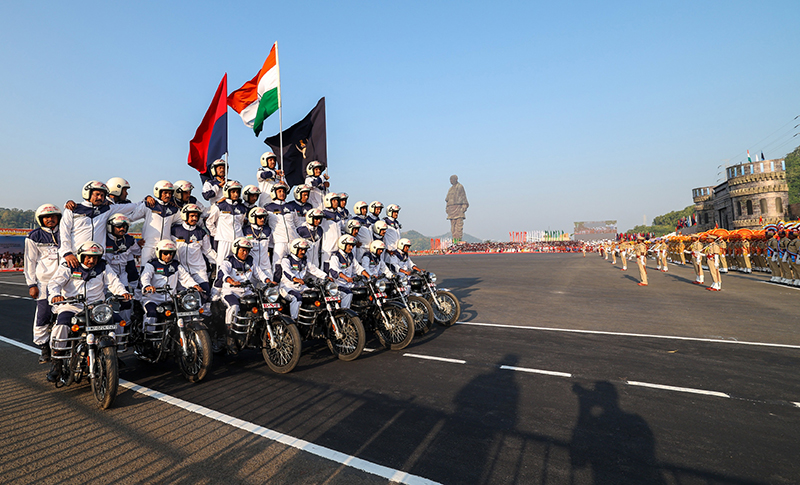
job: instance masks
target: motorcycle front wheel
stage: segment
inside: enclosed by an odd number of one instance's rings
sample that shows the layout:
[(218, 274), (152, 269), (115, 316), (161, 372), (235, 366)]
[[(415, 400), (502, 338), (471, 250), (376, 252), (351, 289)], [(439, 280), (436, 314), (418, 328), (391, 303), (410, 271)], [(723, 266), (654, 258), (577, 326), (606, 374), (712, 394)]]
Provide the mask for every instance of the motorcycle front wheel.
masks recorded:
[(430, 330), (435, 318), (433, 309), (430, 303), (424, 298), (417, 296), (410, 296), (408, 299), (408, 308), (415, 322), (415, 329), (414, 333), (417, 337), (425, 334)]
[(199, 382), (205, 377), (212, 362), (211, 341), (207, 330), (203, 329), (196, 330), (187, 328), (184, 330), (187, 340), (187, 352), (185, 355), (179, 341), (175, 349), (179, 366), (182, 373), (187, 380), (193, 383)]
[(336, 325), (342, 338), (337, 338), (333, 329), (329, 329), (329, 335), (326, 340), (330, 351), (341, 360), (346, 361), (351, 361), (357, 359), (362, 352), (365, 344), (365, 331), (361, 321), (358, 317), (345, 313), (335, 315)]
[(375, 328), (378, 339), (385, 348), (392, 350), (400, 350), (405, 348), (413, 340), (415, 328), (414, 319), (409, 311), (402, 307), (392, 305), (388, 305), (383, 309), (390, 328), (386, 328), (386, 322), (379, 318), (375, 325)]
[(292, 324), (272, 324), (273, 336), (276, 343), (276, 347), (272, 349), (269, 333), (265, 327), (262, 336), (262, 354), (269, 368), (274, 372), (282, 374), (290, 372), (294, 369), (299, 361), (302, 350), (302, 341), (296, 325)]
[(461, 312), (460, 304), (457, 298), (450, 291), (437, 291), (436, 300), (432, 305), (437, 323), (443, 326), (451, 326), (456, 322)]
[(118, 389), (119, 379), (116, 347), (110, 346), (100, 349), (95, 358), (94, 367), (94, 373), (95, 377), (91, 380), (91, 387), (94, 395), (98, 402), (101, 409), (106, 409), (110, 407), (116, 396)]

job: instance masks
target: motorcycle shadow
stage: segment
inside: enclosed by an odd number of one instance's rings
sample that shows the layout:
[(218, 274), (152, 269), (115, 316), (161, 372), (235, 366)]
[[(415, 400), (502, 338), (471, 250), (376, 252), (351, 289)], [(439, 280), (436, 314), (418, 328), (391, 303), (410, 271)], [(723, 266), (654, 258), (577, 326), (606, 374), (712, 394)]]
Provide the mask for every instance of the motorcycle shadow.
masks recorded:
[(469, 299), (473, 292), (478, 289), (478, 284), (483, 280), (480, 278), (451, 278), (442, 280), (439, 284), (442, 288), (449, 288), (452, 293), (458, 298), (461, 306), (461, 314), (457, 321), (464, 321), (468, 322), (473, 321), (477, 318), (477, 311), (472, 309), (472, 305), (469, 303)]

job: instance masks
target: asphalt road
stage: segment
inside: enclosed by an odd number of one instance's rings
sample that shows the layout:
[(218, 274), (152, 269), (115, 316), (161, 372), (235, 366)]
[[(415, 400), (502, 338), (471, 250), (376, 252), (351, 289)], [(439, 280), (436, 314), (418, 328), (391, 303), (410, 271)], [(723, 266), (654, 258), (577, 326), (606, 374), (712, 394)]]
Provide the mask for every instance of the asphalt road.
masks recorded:
[[(45, 366), (37, 366), (34, 354), (0, 342), (0, 435), (4, 437), (0, 460), (3, 481), (23, 482), (111, 480), (153, 482), (387, 483), (388, 477), (411, 483), (701, 483), (798, 483), (800, 476), (800, 380), (796, 371), (800, 362), (799, 291), (766, 283), (764, 275), (723, 274), (723, 292), (715, 293), (693, 284), (692, 268), (671, 266), (668, 274), (649, 269), (650, 287), (637, 287), (635, 264), (625, 273), (595, 255), (565, 254), (421, 256), (415, 262), (438, 273), (441, 286), (448, 286), (462, 299), (462, 324), (436, 329), (399, 353), (381, 350), (373, 339), (367, 346), (375, 350), (350, 363), (336, 361), (323, 344), (308, 346), (295, 372), (281, 377), (270, 372), (257, 352), (216, 360), (208, 379), (194, 386), (183, 380), (174, 365), (149, 366), (128, 355), (121, 378), (164, 395), (161, 401), (124, 388), (111, 410), (97, 411), (87, 385), (57, 390), (44, 381)], [(27, 294), (20, 275), (0, 275), (0, 336), (29, 344), (33, 301), (13, 297)], [(110, 443), (110, 456), (96, 453), (99, 443)]]

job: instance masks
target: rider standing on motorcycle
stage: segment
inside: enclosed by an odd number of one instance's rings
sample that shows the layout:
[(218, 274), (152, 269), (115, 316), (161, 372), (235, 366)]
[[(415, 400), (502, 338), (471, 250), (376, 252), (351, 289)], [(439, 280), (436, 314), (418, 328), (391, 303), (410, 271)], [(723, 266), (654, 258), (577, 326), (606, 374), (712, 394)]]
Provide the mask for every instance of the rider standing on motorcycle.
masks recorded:
[(247, 210), (240, 200), (242, 189), (241, 183), (230, 179), (223, 187), (223, 198), (211, 207), (206, 223), (209, 230), (215, 234), (217, 256), (216, 260), (218, 271), (221, 265), (231, 253), (232, 244), (237, 238), (242, 237), (242, 228), (246, 215)]
[(363, 201), (358, 201), (354, 206), (354, 210), (355, 214), (351, 220), (358, 221), (361, 225), (361, 227), (357, 234), (358, 235), (353, 234), (357, 239), (358, 243), (356, 249), (357, 256), (362, 256), (368, 251), (369, 245), (372, 241), (371, 226), (367, 216), (368, 204)]
[(310, 246), (307, 252), (307, 259), (313, 263), (316, 267), (321, 267), (321, 243), (323, 235), (323, 231), (320, 226), (324, 217), (322, 210), (318, 209), (310, 209), (305, 216), (305, 223), (301, 225), (297, 228), (297, 235), (305, 239), (309, 242)]
[(25, 240), (24, 261), (24, 273), (29, 289), (29, 294), (37, 303), (33, 328), (33, 341), (41, 350), (39, 363), (47, 363), (50, 359), (50, 350), (48, 328), (52, 313), (47, 297), (47, 285), (59, 266), (59, 259), (58, 250), (60, 242), (59, 222), (62, 214), (57, 206), (50, 204), (43, 204), (35, 211), (35, 219), (41, 228), (31, 231)]
[[(85, 296), (85, 303), (59, 305), (57, 319), (50, 335), (53, 355), (62, 355), (68, 348), (67, 343), (62, 341), (68, 337), (72, 317), (78, 312), (82, 311), (84, 304), (104, 299), (106, 287), (114, 294), (127, 300), (131, 299), (131, 295), (102, 258), (104, 250), (101, 245), (93, 241), (86, 241), (79, 246), (76, 256), (79, 263), (75, 269), (64, 264), (58, 268), (48, 284), (47, 289), (51, 304), (56, 304), (68, 298), (80, 296)], [(47, 375), (49, 382), (55, 382), (61, 374), (62, 366), (62, 359), (54, 359), (51, 370)]]
[[(124, 215), (117, 213), (108, 220), (108, 234), (106, 238), (105, 253), (103, 257), (109, 268), (119, 279), (123, 286), (129, 289), (136, 286), (138, 279), (138, 271), (135, 263), (134, 256), (141, 255), (141, 247), (132, 235), (127, 234), (130, 224), (130, 219)], [(126, 301), (120, 303), (120, 317), (127, 322), (131, 322), (132, 304)]]
[(289, 188), (284, 182), (279, 182), (272, 186), (272, 195), (273, 202), (263, 207), (270, 213), (268, 223), (272, 232), (273, 242), (273, 269), (277, 272), (282, 260), (289, 252), (289, 242), (297, 237), (294, 213), (285, 199)]
[[(385, 243), (385, 238), (388, 228), (388, 224), (385, 222), (380, 220), (375, 222), (372, 226), (372, 237), (373, 241), (380, 241)], [(387, 257), (384, 255), (384, 259)]]
[(187, 204), (194, 204), (201, 208), (201, 210), (205, 210), (204, 206), (198, 202), (196, 197), (190, 194), (194, 188), (194, 186), (191, 182), (184, 180), (178, 180), (173, 185), (175, 189), (173, 200), (177, 207), (182, 208)]
[(401, 237), (401, 225), (397, 219), (400, 210), (400, 206), (396, 204), (390, 204), (387, 208), (387, 216), (383, 220), (388, 226), (384, 240), (385, 243), (388, 250), (392, 251), (396, 249), (397, 243)]
[(176, 244), (170, 239), (165, 239), (158, 242), (155, 249), (155, 257), (146, 263), (143, 268), (140, 280), (143, 289), (142, 302), (145, 313), (143, 330), (147, 331), (149, 326), (157, 322), (157, 305), (170, 300), (170, 295), (154, 292), (169, 284), (170, 290), (174, 295), (179, 282), (185, 288), (194, 287), (199, 293), (203, 291), (198, 278), (194, 277), (174, 258), (178, 248)]
[(172, 226), (171, 231), (171, 237), (177, 248), (176, 258), (198, 283), (202, 289), (201, 294), (205, 310), (210, 310), (208, 302), (210, 298), (210, 288), (205, 257), (210, 261), (215, 261), (217, 254), (211, 246), (210, 236), (203, 228), (198, 225), (203, 209), (195, 204), (185, 204), (181, 209), (180, 216), (183, 222)]
[[(343, 192), (339, 194), (340, 200), (338, 210), (340, 216), (340, 220), (343, 223), (351, 218), (351, 215), (348, 209), (346, 208), (347, 202), (349, 198), (349, 194)], [(341, 230), (344, 231), (344, 225)]]
[(252, 294), (252, 287), (242, 287), (242, 283), (247, 282), (266, 286), (273, 283), (272, 275), (267, 264), (267, 272), (254, 263), (253, 259), (250, 255), (253, 245), (246, 237), (240, 237), (233, 242), (233, 253), (220, 265), (217, 278), (222, 284), (221, 296), (226, 306), (225, 320), (227, 333), (227, 344), (230, 350), (236, 347), (230, 332), (231, 325), (239, 312), (239, 302), (241, 297)]
[(309, 201), (313, 207), (323, 209), (323, 198), (331, 184), (327, 181), (329, 178), (328, 174), (324, 174), (322, 173), (325, 167), (318, 161), (311, 161), (306, 168), (306, 172), (305, 185), (312, 187), (312, 190), (309, 197)]
[(386, 250), (386, 245), (381, 241), (373, 241), (370, 245), (369, 250), (363, 257), (361, 261), (361, 265), (371, 277), (377, 278), (379, 275), (383, 275), (388, 278), (392, 278), (393, 274), (389, 269), (387, 265), (384, 261), (383, 254)]
[(339, 286), (341, 294), (341, 308), (349, 308), (352, 300), (352, 288), (354, 285), (354, 276), (361, 275), (368, 278), (369, 274), (354, 257), (353, 250), (357, 240), (352, 236), (347, 234), (340, 237), (338, 241), (338, 250), (332, 256), (330, 260), (330, 265), (329, 274)]
[(323, 210), (324, 218), (321, 226), (323, 230), (322, 251), (322, 258), (323, 264), (322, 269), (327, 270), (331, 258), (337, 250), (338, 241), (341, 235), (339, 220), (339, 214), (337, 210), (339, 206), (339, 195), (335, 193), (329, 193), (325, 195), (323, 202), (325, 209)]
[(406, 238), (402, 238), (398, 241), (397, 250), (390, 252), (390, 256), (387, 258), (390, 264), (394, 269), (407, 275), (411, 275), (413, 271), (422, 272), (423, 270), (415, 265), (410, 258), (408, 253), (412, 244), (410, 240)]
[(380, 220), (380, 215), (383, 209), (383, 204), (379, 201), (373, 201), (368, 205), (369, 213), (366, 217), (367, 217), (367, 222), (370, 227)]
[(368, 244), (365, 246), (359, 237), (360, 232), (369, 232), (367, 231), (362, 231), (362, 224), (357, 218), (353, 218), (344, 223), (344, 233), (353, 236), (356, 240), (356, 245), (353, 251), (353, 253), (359, 262), (363, 256), (368, 250)]
[(312, 187), (305, 185), (297, 185), (293, 191), (294, 201), (288, 202), (287, 206), (293, 211), (295, 220), (295, 226), (298, 227), (304, 222), (306, 213), (310, 210), (314, 208), (308, 201)]
[(254, 264), (267, 274), (272, 274), (271, 263), (269, 252), (269, 247), (272, 243), (271, 230), (267, 224), (268, 213), (265, 208), (256, 207), (248, 213), (248, 220), (249, 224), (243, 229), (243, 235), (253, 245), (249, 255), (253, 260)]
[(289, 245), (290, 254), (281, 260), (281, 267), (283, 274), (280, 280), (280, 289), (281, 295), (289, 302), (291, 318), (298, 319), (299, 309), (302, 299), (301, 293), (308, 288), (305, 284), (305, 279), (309, 274), (321, 279), (325, 279), (327, 275), (312, 262), (307, 261), (306, 254), (310, 246), (309, 242), (302, 238), (296, 238)]
[(283, 176), (283, 172), (277, 169), (277, 157), (273, 152), (269, 151), (262, 154), (260, 161), (261, 167), (257, 171), (257, 181), (261, 194), (259, 205), (263, 206), (272, 202), (272, 188), (276, 181)]

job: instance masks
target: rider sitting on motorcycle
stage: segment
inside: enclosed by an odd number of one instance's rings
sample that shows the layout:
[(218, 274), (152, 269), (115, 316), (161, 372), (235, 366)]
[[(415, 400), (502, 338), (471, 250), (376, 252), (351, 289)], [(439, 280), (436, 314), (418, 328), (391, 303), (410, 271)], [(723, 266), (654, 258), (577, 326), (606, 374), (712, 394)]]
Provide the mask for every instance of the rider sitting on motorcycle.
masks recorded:
[(305, 279), (309, 274), (321, 279), (325, 279), (327, 275), (312, 262), (307, 261), (306, 254), (310, 246), (309, 242), (302, 238), (295, 238), (289, 245), (289, 250), (290, 254), (281, 260), (281, 267), (283, 274), (280, 280), (280, 294), (289, 302), (291, 318), (298, 319), (299, 309), (302, 299), (301, 293), (308, 288), (305, 284)]
[[(127, 233), (131, 220), (124, 215), (116, 213), (107, 222), (108, 230), (106, 241), (105, 254), (103, 258), (112, 272), (119, 278), (121, 283), (127, 288), (136, 287), (138, 283), (138, 271), (133, 257), (141, 255), (141, 247), (134, 237)], [(120, 318), (129, 322), (132, 315), (132, 302), (120, 302)]]
[(412, 244), (410, 240), (406, 238), (401, 238), (397, 244), (397, 250), (390, 252), (390, 256), (387, 258), (390, 264), (394, 269), (407, 275), (411, 275), (413, 271), (422, 272), (423, 270), (415, 265), (409, 256), (408, 252)]
[(216, 261), (216, 252), (212, 247), (210, 237), (206, 230), (198, 225), (203, 209), (198, 204), (188, 203), (181, 208), (180, 215), (183, 222), (179, 224), (174, 224), (171, 229), (171, 237), (177, 248), (175, 259), (192, 275), (202, 289), (201, 296), (205, 311), (209, 311), (210, 287), (207, 270), (206, 258), (210, 261)]
[(144, 331), (153, 331), (152, 325), (157, 321), (157, 305), (169, 301), (172, 296), (162, 293), (156, 293), (156, 289), (160, 289), (169, 284), (171, 293), (175, 293), (179, 282), (185, 288), (193, 287), (202, 294), (203, 290), (200, 285), (201, 279), (192, 276), (174, 257), (177, 251), (177, 246), (172, 240), (162, 239), (156, 244), (155, 253), (156, 257), (147, 262), (143, 268), (140, 280), (143, 289), (142, 304), (145, 311), (144, 326)]
[[(114, 294), (122, 297), (126, 300), (130, 300), (131, 296), (115, 274), (108, 267), (105, 261), (101, 260), (104, 253), (104, 247), (94, 241), (86, 241), (79, 246), (76, 256), (79, 263), (75, 269), (71, 268), (65, 263), (60, 266), (48, 283), (47, 290), (51, 304), (56, 304), (68, 298), (74, 298), (80, 295), (85, 296), (85, 303), (91, 303), (105, 298), (106, 287)], [(61, 356), (69, 347), (69, 343), (62, 341), (68, 337), (72, 317), (77, 313), (83, 310), (84, 303), (58, 305), (57, 310), (58, 316), (51, 332), (51, 343), (53, 356)], [(61, 374), (63, 359), (53, 359), (52, 367), (47, 376), (48, 381), (55, 382)]]
[(309, 242), (310, 246), (307, 252), (307, 259), (313, 263), (316, 267), (321, 267), (321, 248), (323, 233), (321, 226), (322, 221), (324, 217), (323, 210), (314, 208), (305, 213), (305, 223), (301, 224), (297, 229), (298, 236), (305, 239)]
[(369, 250), (363, 257), (361, 261), (361, 265), (369, 275), (375, 278), (382, 275), (390, 279), (393, 275), (384, 261), (382, 256), (386, 249), (386, 245), (381, 241), (374, 241), (369, 245)]
[(272, 243), (271, 230), (268, 224), (268, 211), (261, 207), (255, 207), (248, 212), (248, 225), (243, 228), (243, 237), (247, 238), (252, 244), (250, 255), (255, 265), (261, 268), (265, 273), (272, 274), (272, 266), (269, 252), (269, 248)]
[(356, 239), (352, 236), (347, 234), (340, 237), (338, 241), (338, 250), (332, 256), (329, 263), (330, 265), (329, 274), (339, 286), (341, 297), (341, 308), (349, 308), (352, 300), (352, 288), (354, 284), (354, 276), (361, 275), (368, 278), (370, 275), (355, 258), (352, 252), (356, 244)]
[(221, 289), (221, 297), (226, 306), (225, 320), (227, 332), (227, 344), (229, 349), (235, 348), (235, 343), (231, 334), (230, 329), (239, 311), (240, 298), (246, 295), (252, 294), (252, 287), (242, 287), (242, 283), (247, 282), (264, 285), (273, 284), (271, 271), (268, 264), (266, 270), (254, 263), (253, 259), (250, 253), (254, 246), (246, 237), (240, 237), (235, 240), (232, 248), (233, 254), (227, 257), (220, 266), (217, 279), (222, 282)]

